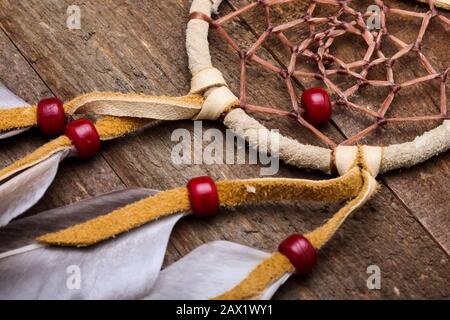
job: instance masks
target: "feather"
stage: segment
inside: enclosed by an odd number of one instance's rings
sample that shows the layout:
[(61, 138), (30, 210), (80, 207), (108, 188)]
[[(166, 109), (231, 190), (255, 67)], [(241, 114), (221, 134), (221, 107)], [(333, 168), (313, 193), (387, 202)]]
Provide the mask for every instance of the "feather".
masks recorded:
[[(256, 249), (231, 242), (225, 241), (215, 241), (203, 245), (197, 248), (184, 257), (179, 260), (162, 271), (150, 293), (144, 298), (154, 300), (154, 299), (163, 300), (167, 299), (180, 300), (210, 299), (220, 295), (236, 286), (241, 281), (259, 264), (270, 256), (270, 254)], [(267, 288), (258, 299), (270, 299), (280, 286), (288, 279), (291, 274), (287, 274)]]
[[(30, 168), (27, 169), (15, 175), (0, 185), (0, 227), (5, 225), (31, 207), (41, 198), (52, 182), (57, 172), (59, 162), (67, 156), (69, 152), (63, 151)], [(29, 105), (24, 101), (14, 94), (2, 84), (0, 82), (0, 108), (24, 107)], [(14, 136), (27, 130), (27, 128), (23, 129), (13, 130), (4, 133), (0, 133), (0, 140)]]
[[(137, 189), (116, 193), (89, 200), (20, 220), (12, 223), (0, 231), (0, 241), (3, 247), (0, 256), (0, 299), (134, 299), (143, 297), (149, 292), (159, 273), (164, 257), (169, 237), (173, 226), (184, 214), (175, 215), (144, 226), (120, 237), (89, 248), (72, 248), (39, 246), (31, 241), (30, 230), (33, 236), (68, 225), (81, 222), (115, 208), (140, 199), (153, 193), (155, 191)], [(22, 246), (18, 251), (18, 244)]]
[(59, 166), (59, 162), (69, 155), (70, 150), (65, 150), (55, 154), (49, 158), (31, 167), (16, 174), (0, 185), (0, 227), (6, 225), (13, 219), (32, 207), (44, 194), (54, 179), (56, 175)]
[[(2, 84), (0, 82), (0, 109), (3, 108), (8, 108), (30, 106), (24, 101), (18, 97), (14, 94)], [(0, 133), (0, 140), (3, 139), (11, 137), (19, 134), (29, 129), (27, 128), (23, 128), (25, 129), (20, 129), (8, 131), (9, 132)]]
[[(227, 241), (215, 241), (199, 247), (164, 270), (160, 271), (169, 238), (173, 227), (184, 214), (178, 214), (152, 222), (119, 237), (88, 248), (49, 247), (37, 244), (33, 239), (39, 235), (82, 222), (157, 193), (147, 189), (131, 189), (105, 195), (15, 221), (0, 230), (0, 299), (204, 299), (213, 298), (231, 289), (246, 277), (255, 267), (271, 254), (265, 252)], [(290, 274), (286, 275), (272, 284), (257, 298), (269, 300), (279, 287), (289, 278)]]
[(112, 210), (155, 194), (158, 191), (140, 188), (138, 189), (129, 189), (122, 191), (118, 191), (91, 198), (69, 205), (39, 213), (39, 214), (17, 220), (11, 223), (0, 230), (0, 255), (7, 251), (34, 243), (34, 239), (44, 233), (56, 231), (62, 228), (71, 226), (110, 212)]

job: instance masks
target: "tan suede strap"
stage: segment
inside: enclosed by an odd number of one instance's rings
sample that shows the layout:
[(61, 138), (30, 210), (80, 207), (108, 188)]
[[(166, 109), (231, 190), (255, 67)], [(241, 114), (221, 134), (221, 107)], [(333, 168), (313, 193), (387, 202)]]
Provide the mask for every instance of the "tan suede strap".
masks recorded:
[[(244, 299), (257, 299), (265, 289), (285, 275), (294, 273), (295, 269), (288, 259), (288, 258), (277, 252), (262, 262), (244, 279), (236, 286), (227, 292), (213, 299), (241, 300)], [(377, 184), (373, 177), (366, 171), (361, 171), (364, 182), (362, 188), (360, 188), (359, 194), (342, 208), (329, 220), (324, 224), (313, 231), (305, 235), (315, 248), (319, 249), (328, 242), (348, 216), (356, 209), (363, 205), (371, 196), (376, 190)]]
[(10, 131), (8, 130), (30, 127), (35, 126), (37, 123), (36, 106), (30, 106), (28, 107), (8, 108), (4, 109), (0, 109), (0, 132)]
[[(231, 107), (239, 103), (238, 99), (226, 88), (217, 88), (210, 91), (205, 98), (201, 95), (195, 94), (179, 97), (157, 96), (149, 96), (141, 94), (129, 93), (101, 92), (96, 92), (85, 94), (65, 103), (64, 107), (66, 115), (86, 115), (90, 114), (101, 116), (120, 117), (115, 120), (115, 123), (125, 127), (130, 120), (125, 118), (134, 118), (138, 121), (144, 121), (141, 119), (154, 120), (182, 120), (187, 119), (206, 120), (215, 120)], [(0, 132), (33, 126), (37, 126), (36, 106), (0, 109)]]
[[(217, 187), (221, 206), (230, 207), (270, 200), (274, 201), (287, 200), (303, 200), (329, 202), (334, 202), (352, 198), (358, 195), (362, 187), (363, 180), (361, 174), (360, 169), (355, 167), (345, 175), (335, 179), (320, 181), (315, 181), (299, 179), (258, 179), (218, 182)], [(187, 188), (179, 188), (163, 192), (107, 214), (61, 231), (45, 235), (37, 239), (41, 243), (66, 246), (88, 246), (118, 235), (164, 216), (176, 213), (190, 211)], [(340, 220), (334, 222), (339, 224)]]
[[(298, 179), (256, 179), (218, 182), (217, 187), (220, 201), (222, 206), (234, 206), (270, 200), (307, 200), (329, 202), (341, 201), (347, 199), (352, 199), (323, 225), (304, 235), (316, 249), (322, 248), (331, 238), (350, 214), (365, 203), (376, 191), (377, 184), (374, 178), (365, 170), (355, 166), (345, 175), (335, 179), (323, 181), (314, 181)], [(187, 188), (178, 188), (166, 191), (114, 211), (110, 213), (60, 231), (40, 236), (37, 241), (45, 244), (65, 246), (88, 246), (110, 238), (154, 220), (171, 214), (189, 211), (190, 205)], [(237, 285), (229, 291), (219, 295), (214, 299), (256, 299), (273, 283), (295, 272), (295, 268), (285, 256), (277, 252), (262, 262)]]
[[(0, 170), (0, 182), (6, 179), (12, 175), (31, 167), (47, 159), (52, 155), (60, 151), (72, 148), (71, 140), (65, 136), (60, 136), (60, 137), (49, 142), (23, 158)], [(138, 118), (133, 118), (125, 117), (121, 118), (110, 116), (105, 116), (96, 122), (96, 127), (102, 141), (120, 137), (143, 128), (152, 124), (154, 120)]]
[(0, 170), (0, 182), (19, 172), (31, 167), (47, 159), (54, 154), (61, 151), (72, 148), (72, 144), (70, 139), (66, 136), (62, 136), (58, 138), (49, 142), (28, 155), (12, 164), (11, 165)]
[(213, 300), (242, 300), (255, 299), (271, 284), (279, 279), (287, 273), (294, 273), (295, 269), (287, 257), (278, 252), (276, 252), (262, 262), (243, 280), (236, 286), (227, 292), (212, 299)]
[(155, 120), (140, 118), (122, 117), (106, 116), (96, 121), (95, 125), (98, 132), (101, 140), (109, 140), (121, 137), (131, 133), (135, 132), (151, 125), (156, 122)]
[(93, 92), (76, 98), (64, 104), (65, 108), (67, 114), (82, 113), (80, 114), (90, 113), (98, 115), (106, 115), (122, 117), (126, 117), (143, 118), (159, 120), (170, 120), (191, 119), (201, 110), (203, 102), (203, 97), (199, 95), (194, 95), (178, 97), (158, 96), (149, 96), (141, 94), (129, 93), (101, 92)]
[(116, 210), (106, 215), (100, 216), (85, 223), (73, 226), (64, 230), (42, 236), (36, 240), (42, 243), (66, 246), (89, 246), (117, 235), (138, 227), (146, 223), (168, 215), (189, 210), (190, 205), (186, 188), (178, 188), (163, 192)]

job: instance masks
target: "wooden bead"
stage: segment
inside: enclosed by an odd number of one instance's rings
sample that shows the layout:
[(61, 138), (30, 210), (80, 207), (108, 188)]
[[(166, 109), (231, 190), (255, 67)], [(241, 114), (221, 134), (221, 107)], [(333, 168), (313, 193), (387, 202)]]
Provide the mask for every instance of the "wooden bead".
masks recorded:
[(37, 124), (39, 128), (44, 135), (51, 136), (55, 136), (63, 134), (66, 124), (66, 118), (63, 103), (60, 99), (56, 98), (48, 98), (40, 101), (37, 106)]
[(205, 176), (190, 179), (187, 185), (192, 212), (194, 216), (203, 217), (211, 216), (217, 214), (219, 209), (219, 199), (217, 190), (214, 180), (207, 176)]
[(317, 255), (316, 250), (309, 241), (309, 240), (302, 235), (298, 234), (293, 234), (279, 244), (278, 251), (287, 257), (294, 267), (295, 267), (297, 274), (303, 275), (309, 273), (317, 263)]
[(327, 91), (321, 88), (311, 88), (304, 91), (301, 97), (301, 105), (305, 112), (303, 115), (306, 121), (315, 126), (323, 124), (328, 122), (331, 118), (332, 112), (332, 108), (330, 99)]
[(73, 144), (77, 150), (77, 156), (80, 158), (85, 159), (93, 156), (99, 152), (101, 144), (99, 135), (94, 124), (88, 119), (83, 118), (74, 121), (68, 124), (65, 131), (65, 135), (71, 139)]

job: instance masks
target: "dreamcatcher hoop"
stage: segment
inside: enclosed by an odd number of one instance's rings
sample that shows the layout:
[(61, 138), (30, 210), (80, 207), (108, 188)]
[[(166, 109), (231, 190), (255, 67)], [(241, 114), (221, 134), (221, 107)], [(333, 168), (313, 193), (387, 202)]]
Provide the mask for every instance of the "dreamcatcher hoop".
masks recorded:
[[(337, 170), (338, 174), (343, 174), (349, 170), (360, 156), (372, 176), (395, 169), (413, 166), (449, 149), (450, 145), (450, 122), (448, 118), (445, 93), (445, 83), (449, 69), (434, 77), (441, 76), (441, 114), (435, 119), (445, 119), (441, 125), (416, 137), (413, 141), (381, 147), (375, 146), (348, 146), (340, 145), (331, 149), (303, 144), (282, 135), (271, 132), (255, 119), (245, 112), (241, 102), (229, 89), (220, 71), (212, 65), (208, 37), (209, 28), (212, 24), (222, 37), (238, 52), (243, 53), (233, 43), (221, 26), (225, 22), (259, 5), (267, 8), (272, 5), (293, 1), (291, 0), (272, 0), (256, 1), (218, 20), (213, 20), (210, 15), (217, 12), (222, 0), (194, 0), (190, 9), (191, 19), (188, 24), (186, 42), (190, 70), (192, 74), (191, 87), (191, 93), (203, 93), (207, 102), (204, 108), (208, 118), (216, 118), (220, 114), (224, 114), (224, 124), (246, 140), (253, 146), (263, 148), (264, 143), (273, 139), (279, 139), (279, 157), (286, 163), (303, 168), (320, 170), (326, 173), (331, 173)], [(295, 21), (278, 27), (272, 27), (266, 30), (249, 51), (252, 55), (269, 34), (275, 31), (283, 30), (306, 21), (305, 16)], [(422, 15), (424, 20), (419, 35), (420, 40), (431, 18), (437, 14), (430, 0), (430, 11)], [(317, 0), (312, 3), (321, 3), (341, 6), (347, 8), (347, 1), (323, 0)], [(400, 88), (392, 83), (392, 91), (387, 100), (391, 102), (395, 94)], [(257, 61), (268, 68), (274, 69), (261, 59), (253, 55), (252, 61)], [(378, 41), (371, 40), (368, 58), (372, 54)], [(303, 120), (301, 123), (320, 136), (320, 132)], [(382, 125), (386, 119), (382, 118), (372, 126), (370, 130)], [(414, 44), (400, 51), (397, 58), (409, 51)], [(379, 0), (375, 2), (382, 8), (388, 8)], [(442, 16), (443, 23), (450, 25), (449, 20)], [(373, 36), (366, 29), (368, 39)], [(432, 72), (432, 68), (429, 64), (428, 72)], [(334, 84), (324, 81), (330, 87)], [(383, 61), (394, 61), (386, 58)], [(258, 128), (258, 136), (254, 133)], [(312, 11), (306, 14), (311, 16)], [(275, 72), (284, 71), (275, 69)], [(292, 73), (293, 69), (287, 72)]]

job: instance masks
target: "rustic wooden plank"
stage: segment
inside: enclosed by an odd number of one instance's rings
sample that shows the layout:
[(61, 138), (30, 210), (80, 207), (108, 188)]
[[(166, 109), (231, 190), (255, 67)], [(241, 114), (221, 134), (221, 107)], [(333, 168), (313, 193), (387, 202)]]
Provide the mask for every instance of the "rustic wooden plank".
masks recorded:
[[(29, 214), (64, 205), (107, 192), (123, 188), (123, 184), (103, 158), (99, 156), (85, 163), (79, 160), (71, 159), (61, 165), (55, 181), (41, 201), (31, 210)], [(29, 103), (36, 103), (39, 98), (53, 95), (3, 32), (0, 31), (0, 72), (0, 81), (13, 90), (19, 96)], [(43, 144), (47, 141), (35, 130), (30, 131), (14, 138), (3, 140), (0, 145), (0, 166), (5, 166), (25, 155)]]
[[(420, 166), (387, 174), (383, 177), (387, 185), (416, 217), (446, 251), (450, 254), (450, 239), (448, 232), (450, 226), (449, 205), (450, 190), (447, 186), (450, 182), (450, 172), (448, 168), (449, 154), (448, 152)], [(437, 80), (414, 87), (403, 89), (395, 100), (387, 115), (391, 117), (437, 114), (439, 109), (439, 85)], [(384, 145), (409, 141), (426, 131), (438, 126), (438, 122), (420, 122), (389, 125), (362, 141), (369, 144)], [(449, 32), (437, 20), (430, 22), (429, 30), (425, 37), (422, 50), (438, 71), (442, 71), (450, 65), (447, 48), (450, 44)], [(332, 52), (346, 62), (355, 61), (362, 58), (367, 47), (359, 36), (348, 35), (340, 38), (332, 48)], [(370, 124), (360, 113), (337, 107), (333, 117), (334, 122), (347, 137), (355, 134)], [(388, 15), (388, 26), (393, 34), (407, 43), (414, 43), (421, 21), (417, 18), (407, 18)], [(408, 54), (394, 65), (395, 80), (399, 83), (427, 74), (413, 54)], [(276, 7), (273, 12), (274, 20), (280, 23), (294, 19), (304, 13), (308, 5), (308, 1), (296, 1)], [(351, 101), (371, 107), (376, 110), (385, 97), (387, 89), (365, 87)], [(269, 38), (267, 44), (276, 59), (285, 65), (289, 62), (290, 52), (275, 38)], [(265, 27), (260, 12), (248, 12), (243, 18), (255, 34), (260, 34)], [(419, 6), (403, 1), (387, 1), (386, 4), (407, 10), (426, 11), (426, 6)], [(305, 26), (300, 26), (287, 33), (290, 39), (301, 39), (309, 32)], [(319, 5), (318, 10), (320, 17), (335, 13), (337, 9), (333, 6)], [(356, 81), (338, 75), (332, 79), (338, 81), (342, 88), (349, 88)], [(369, 75), (373, 79), (385, 79), (385, 70), (376, 67)], [(361, 1), (351, 4), (364, 11), (373, 1)], [(314, 65), (300, 61), (298, 67), (315, 72)], [(302, 85), (306, 87), (323, 84), (314, 80), (304, 79)], [(248, 1), (230, 1), (234, 8), (244, 6)], [(397, 51), (386, 42), (384, 49), (391, 54)], [(450, 13), (443, 11), (439, 11), (448, 17)], [(418, 96), (417, 92), (426, 92)]]
[[(1, 6), (0, 20), (8, 34), (29, 60), (40, 75), (57, 95), (67, 99), (85, 91), (97, 90), (138, 90), (146, 93), (185, 94), (189, 85), (184, 48), (184, 34), (189, 2), (166, 1), (149, 4), (138, 1), (114, 1), (105, 6), (93, 1), (81, 2), (83, 25), (82, 31), (66, 31), (62, 14), (70, 3), (60, 0), (57, 5), (46, 1), (11, 2)], [(276, 297), (285, 299), (308, 298), (369, 298), (448, 297), (449, 284), (448, 258), (414, 218), (386, 188), (382, 187), (380, 192), (344, 226), (343, 230), (322, 254), (320, 267), (308, 278), (289, 281)], [(225, 239), (267, 250), (274, 250), (277, 243), (289, 233), (308, 230), (322, 223), (336, 207), (316, 204), (268, 204), (234, 210), (212, 219), (197, 221), (191, 218), (184, 219), (175, 229), (168, 252), (167, 264), (207, 241)], [(174, 144), (169, 138), (173, 130), (182, 127), (193, 129), (192, 122), (166, 124), (130, 137), (105, 144), (103, 155), (128, 186), (143, 186), (155, 188), (167, 188), (184, 184), (190, 177), (201, 174), (209, 174), (216, 178), (245, 178), (259, 176), (258, 166), (245, 165), (201, 165), (176, 167), (170, 160), (170, 152)], [(255, 81), (250, 90), (251, 94), (268, 103), (280, 103), (283, 99), (278, 81), (256, 70), (252, 70)], [(224, 71), (235, 91), (237, 85), (234, 65), (236, 61), (216, 36), (211, 36), (215, 64)], [(382, 271), (382, 290), (370, 291), (365, 286), (367, 276), (366, 269), (369, 264), (378, 264)], [(265, 124), (279, 128), (302, 141), (312, 141), (310, 136), (279, 119), (265, 119)], [(323, 176), (288, 167), (283, 165), (278, 176), (319, 178)], [(242, 32), (246, 41), (254, 41), (254, 36), (243, 28)], [(339, 140), (338, 132), (330, 125), (326, 130)], [(39, 17), (40, 24), (25, 19), (25, 15)], [(223, 128), (217, 124), (207, 123), (205, 127)], [(55, 70), (65, 77), (54, 75)]]

